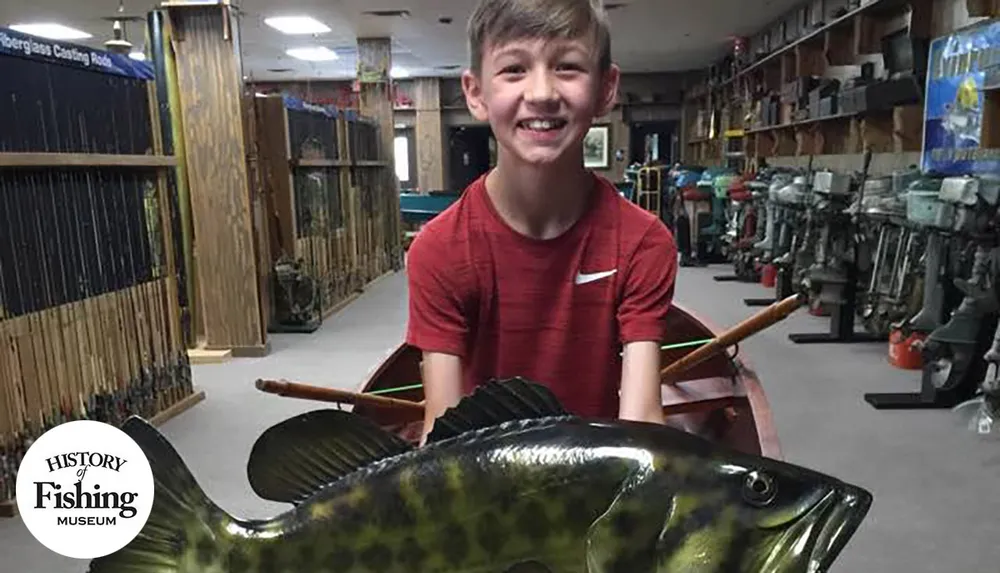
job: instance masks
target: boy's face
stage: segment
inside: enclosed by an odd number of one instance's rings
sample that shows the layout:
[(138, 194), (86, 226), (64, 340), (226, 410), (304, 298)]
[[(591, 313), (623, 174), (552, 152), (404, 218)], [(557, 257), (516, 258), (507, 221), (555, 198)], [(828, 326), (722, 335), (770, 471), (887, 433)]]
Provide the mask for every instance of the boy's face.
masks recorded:
[(620, 73), (615, 65), (603, 74), (599, 66), (597, 55), (584, 40), (556, 40), (531, 39), (515, 41), (501, 45), (485, 45), (479, 77), (467, 70), (463, 75), (463, 87), (470, 111), (479, 121), (489, 121), (500, 148), (521, 164), (538, 166), (555, 164), (581, 154), (581, 144), (595, 117), (603, 116), (613, 108)]

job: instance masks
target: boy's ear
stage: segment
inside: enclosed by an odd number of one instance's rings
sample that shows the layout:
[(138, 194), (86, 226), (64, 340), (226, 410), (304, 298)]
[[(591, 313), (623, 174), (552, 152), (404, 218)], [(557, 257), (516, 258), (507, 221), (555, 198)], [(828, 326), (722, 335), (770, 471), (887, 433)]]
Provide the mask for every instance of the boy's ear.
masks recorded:
[(483, 96), (483, 90), (480, 79), (477, 74), (469, 70), (465, 70), (461, 78), (462, 88), (465, 95), (467, 106), (471, 114), (479, 121), (488, 121), (488, 115), (486, 105)]
[(597, 112), (597, 117), (601, 117), (610, 113), (613, 109), (617, 95), (620, 81), (620, 68), (615, 64), (611, 64), (608, 70), (602, 75)]

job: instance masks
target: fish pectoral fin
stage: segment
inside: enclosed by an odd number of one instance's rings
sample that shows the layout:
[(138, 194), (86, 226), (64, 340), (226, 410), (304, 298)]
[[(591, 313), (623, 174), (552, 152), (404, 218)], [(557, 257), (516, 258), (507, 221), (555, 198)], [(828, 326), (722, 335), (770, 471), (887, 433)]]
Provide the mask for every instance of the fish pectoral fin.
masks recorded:
[(495, 426), (507, 422), (558, 416), (565, 416), (569, 414), (552, 392), (546, 386), (518, 377), (501, 380), (492, 380), (477, 388), (468, 396), (462, 398), (456, 406), (448, 409), (434, 421), (433, 428), (427, 437), (427, 443), (439, 441), (454, 437), (469, 431)]
[(671, 498), (652, 478), (652, 472), (643, 472), (635, 475), (626, 482), (607, 511), (592, 524), (587, 535), (586, 546), (587, 573), (641, 573), (655, 571), (657, 562), (657, 542), (672, 503)]
[(410, 451), (413, 447), (401, 438), (383, 429), (367, 418), (343, 410), (324, 409), (301, 414), (272, 426), (259, 437), (252, 448), (247, 467), (248, 479), (253, 490), (261, 497), (268, 500), (298, 504), (325, 486), (369, 464)]

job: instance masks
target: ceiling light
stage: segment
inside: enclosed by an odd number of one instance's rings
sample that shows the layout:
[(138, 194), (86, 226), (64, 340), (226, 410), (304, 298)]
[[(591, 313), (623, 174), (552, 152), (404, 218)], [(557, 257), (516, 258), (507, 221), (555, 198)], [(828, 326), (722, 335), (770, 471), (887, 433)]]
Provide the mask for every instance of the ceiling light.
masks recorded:
[(334, 60), (338, 58), (337, 54), (333, 51), (321, 46), (317, 47), (293, 48), (286, 51), (287, 55), (298, 59), (310, 61), (323, 61)]
[(291, 35), (302, 34), (319, 34), (329, 32), (330, 28), (324, 24), (310, 17), (304, 16), (289, 16), (287, 17), (274, 17), (265, 19), (265, 23), (283, 33)]
[(134, 51), (129, 54), (129, 58), (138, 61), (145, 61), (146, 59), (144, 52), (138, 51)]
[(58, 40), (69, 40), (90, 38), (91, 34), (59, 24), (51, 23), (37, 23), (33, 24), (21, 24), (11, 25), (10, 28), (19, 32), (49, 39)]
[(396, 78), (403, 78), (410, 77), (410, 72), (407, 70), (399, 68), (392, 68), (390, 73), (391, 77)]
[(380, 17), (398, 17), (406, 19), (412, 15), (409, 10), (404, 9), (402, 10), (380, 10), (366, 11), (362, 14)]

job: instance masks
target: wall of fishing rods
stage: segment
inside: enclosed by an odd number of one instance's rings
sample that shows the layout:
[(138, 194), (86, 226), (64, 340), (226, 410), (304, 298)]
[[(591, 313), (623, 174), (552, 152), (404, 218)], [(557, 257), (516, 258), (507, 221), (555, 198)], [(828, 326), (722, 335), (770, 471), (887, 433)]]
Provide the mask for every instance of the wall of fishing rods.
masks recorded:
[[(263, 276), (271, 276), (270, 293), (261, 292), (260, 308), (236, 309), (238, 315), (270, 314), (270, 331), (309, 331), (375, 279), (403, 265), (397, 185), (379, 124), (355, 111), (318, 106), (281, 96), (255, 98), (250, 91), (222, 91), (213, 72), (199, 89), (217, 99), (214, 109), (231, 110), (222, 98), (238, 94), (247, 139), (247, 195), (229, 179), (221, 191), (191, 173), (192, 133), (215, 145), (214, 136), (187, 129), (190, 110), (179, 96), (179, 78), (163, 12), (153, 11), (147, 24), (151, 62), (136, 62), (123, 55), (32, 37), (0, 28), (0, 75), (17, 79), (0, 84), (0, 515), (13, 515), (15, 472), (24, 451), (45, 430), (68, 420), (95, 419), (117, 425), (132, 414), (158, 422), (197, 402), (204, 394), (192, 386), (189, 350), (197, 346), (198, 294), (205, 298), (218, 283), (194, 275), (195, 229), (212, 231), (212, 197), (252, 205), (252, 233)], [(231, 37), (216, 13), (185, 7), (178, 21), (215, 16), (221, 36), (204, 36), (206, 50), (226, 50)], [(190, 52), (196, 30), (186, 28), (185, 71), (213, 54)], [(216, 271), (218, 281), (246, 274), (245, 267)], [(205, 218), (200, 226), (191, 224), (192, 215)], [(213, 248), (210, 236), (202, 248)]]
[(718, 239), (733, 265), (734, 275), (717, 276), (715, 280), (757, 282), (774, 291), (774, 297), (744, 300), (748, 306), (765, 305), (800, 291), (808, 294), (811, 314), (830, 317), (830, 331), (789, 335), (795, 344), (811, 344), (885, 341), (889, 364), (916, 372), (913, 393), (870, 393), (863, 398), (877, 409), (951, 408), (961, 404), (973, 407), (972, 424), (975, 431), (988, 431), (1000, 404), (1000, 332), (997, 328), (998, 297), (997, 280), (1000, 269), (1000, 176), (924, 174), (916, 167), (877, 177), (868, 175), (869, 155), (854, 173), (764, 168), (752, 180), (732, 179), (727, 196), (740, 198), (724, 203), (728, 234)]
[[(21, 54), (0, 50), (0, 76), (11, 80), (0, 83), (0, 513), (13, 504), (16, 467), (25, 448), (45, 430), (68, 420), (91, 419), (117, 424), (133, 413), (152, 419), (194, 394), (182, 325), (183, 259), (179, 257), (176, 189), (170, 155), (164, 155), (156, 97), (150, 70), (123, 57), (20, 36), (2, 29), (6, 46), (24, 46)], [(54, 60), (69, 53), (84, 55), (69, 64)]]
[(317, 105), (286, 95), (272, 95), (255, 97), (255, 116), (260, 136), (260, 163), (265, 178), (269, 220), (268, 234), (273, 268), (270, 332), (314, 331), (320, 322), (381, 275), (400, 268), (402, 261), (397, 187), (381, 144), (379, 124), (352, 111)]

